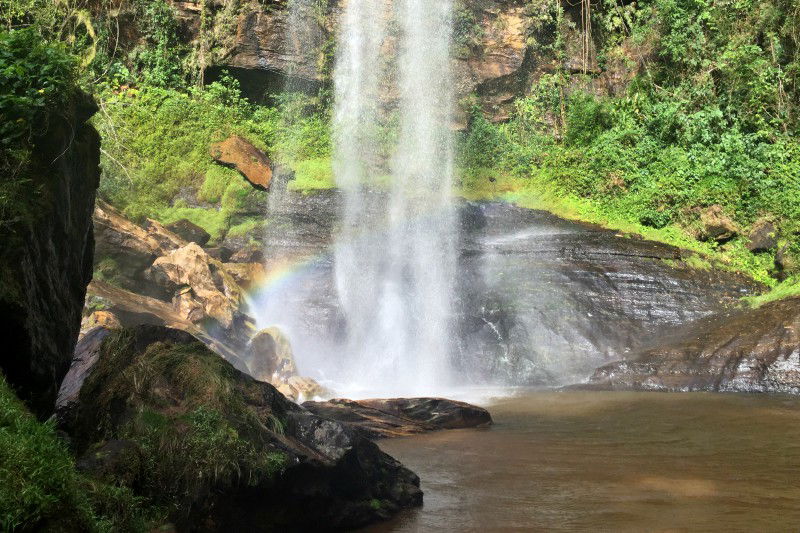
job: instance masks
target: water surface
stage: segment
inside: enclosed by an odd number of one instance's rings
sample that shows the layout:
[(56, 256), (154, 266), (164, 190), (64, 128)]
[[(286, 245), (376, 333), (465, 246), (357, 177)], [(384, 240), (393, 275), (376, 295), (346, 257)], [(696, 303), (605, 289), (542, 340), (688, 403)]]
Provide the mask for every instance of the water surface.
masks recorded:
[(691, 393), (536, 392), (501, 400), (489, 406), (496, 424), (490, 429), (444, 431), (422, 436), (378, 442), (386, 450), (420, 475), (425, 496), (424, 508), (405, 512), (370, 531), (493, 531), (516, 530), (580, 531), (797, 531), (800, 523), (800, 397)]

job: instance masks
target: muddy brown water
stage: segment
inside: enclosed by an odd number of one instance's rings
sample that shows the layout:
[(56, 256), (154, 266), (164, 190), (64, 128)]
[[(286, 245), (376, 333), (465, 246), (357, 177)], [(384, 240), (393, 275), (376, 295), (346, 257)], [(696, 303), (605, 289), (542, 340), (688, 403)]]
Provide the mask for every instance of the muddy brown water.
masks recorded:
[(414, 437), (379, 442), (380, 447), (420, 474), (426, 499), (423, 508), (403, 512), (394, 519), (367, 530), (377, 532), (396, 531), (800, 531), (800, 398), (787, 396), (689, 393), (681, 394), (623, 392), (532, 392), (488, 403), (496, 424), (486, 430), (450, 430)]

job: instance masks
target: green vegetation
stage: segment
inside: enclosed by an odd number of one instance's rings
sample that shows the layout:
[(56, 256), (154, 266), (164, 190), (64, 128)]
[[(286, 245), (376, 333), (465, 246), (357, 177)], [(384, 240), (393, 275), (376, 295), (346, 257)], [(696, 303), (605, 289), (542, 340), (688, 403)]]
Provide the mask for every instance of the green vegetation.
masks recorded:
[(0, 375), (0, 528), (4, 531), (26, 530), (135, 531), (147, 531), (149, 522), (141, 508), (141, 501), (132, 495), (129, 489), (111, 486), (86, 478), (77, 472), (66, 445), (57, 437), (52, 422), (39, 422), (16, 397)]
[(33, 30), (25, 30), (0, 32), (0, 172), (4, 177), (3, 186), (0, 190), (0, 229), (11, 232), (18, 222), (30, 219), (35, 212), (34, 205), (38, 198), (37, 187), (28, 172), (28, 159), (38, 137), (45, 132), (54, 109), (64, 109), (74, 90), (77, 62), (75, 58), (67, 53), (63, 45), (43, 42)]
[[(718, 266), (741, 271), (773, 286), (773, 253), (755, 255), (745, 249), (747, 231), (759, 219), (775, 221), (780, 237), (778, 247), (794, 258), (800, 255), (800, 85), (800, 11), (790, 3), (754, 0), (723, 4), (698, 0), (651, 0), (622, 8), (611, 0), (593, 13), (594, 34), (600, 43), (595, 57), (601, 67), (618, 68), (620, 64), (635, 75), (624, 93), (617, 97), (596, 97), (577, 88), (591, 83), (591, 74), (583, 78), (562, 70), (542, 77), (527, 98), (518, 101), (512, 121), (495, 126), (476, 113), (461, 143), (461, 191), (470, 198), (496, 197), (635, 233), (700, 252)], [(700, 219), (703, 209), (717, 204), (737, 225), (740, 235), (724, 245), (704, 238)], [(543, 16), (553, 28), (563, 23), (563, 16), (552, 12)]]

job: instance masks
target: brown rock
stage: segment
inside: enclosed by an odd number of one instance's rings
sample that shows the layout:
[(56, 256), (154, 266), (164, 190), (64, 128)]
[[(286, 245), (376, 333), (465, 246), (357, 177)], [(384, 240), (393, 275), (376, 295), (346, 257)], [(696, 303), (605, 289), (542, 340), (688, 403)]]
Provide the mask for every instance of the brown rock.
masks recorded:
[(700, 215), (700, 221), (703, 227), (702, 231), (700, 236), (702, 240), (713, 240), (720, 243), (726, 242), (738, 234), (738, 229), (734, 221), (724, 213), (723, 208), (719, 205), (712, 205), (702, 211)]
[(188, 241), (172, 231), (158, 221), (147, 218), (143, 226), (149, 235), (158, 242), (164, 251), (168, 251), (185, 246), (190, 241)]
[(325, 402), (304, 402), (303, 407), (320, 416), (336, 420), (361, 432), (366, 436), (372, 439), (405, 436), (443, 429), (451, 429), (488, 426), (493, 422), (488, 410), (466, 403), (440, 398), (397, 398), (395, 399), (377, 399), (356, 401), (344, 399), (336, 399)]
[(243, 289), (249, 290), (259, 284), (266, 274), (266, 268), (262, 261), (257, 263), (223, 263), (223, 267)]
[[(216, 353), (228, 361), (239, 370), (247, 373), (247, 367), (238, 355), (239, 351), (234, 345), (226, 342), (217, 337), (213, 337), (200, 327), (190, 320), (190, 317), (181, 315), (181, 309), (158, 299), (131, 292), (121, 288), (99, 280), (92, 280), (87, 289), (87, 301), (94, 300), (101, 300), (107, 308), (105, 312), (113, 316), (122, 327), (133, 327), (141, 325), (153, 325), (164, 326), (185, 331), (200, 340)], [(200, 312), (204, 313), (200, 304), (195, 302), (200, 308)]]
[(253, 246), (249, 246), (236, 251), (230, 258), (228, 262), (235, 263), (265, 263), (265, 256), (262, 248)]
[[(194, 243), (191, 243), (155, 260), (148, 273), (151, 279), (171, 282), (176, 285), (190, 287), (192, 296), (202, 305), (204, 313), (202, 318), (211, 317), (221, 324), (223, 328), (230, 328), (233, 324), (234, 318), (243, 302), (243, 293), (241, 288), (225, 270), (221, 263), (210, 257), (201, 247)], [(183, 291), (178, 295), (178, 300), (186, 298), (187, 292)], [(196, 316), (192, 322), (199, 322)]]
[(267, 155), (245, 139), (237, 135), (233, 135), (224, 141), (212, 144), (210, 150), (212, 158), (218, 163), (235, 169), (239, 172), (255, 187), (264, 190), (268, 189), (272, 176), (271, 163)]
[(748, 250), (754, 253), (760, 253), (769, 251), (773, 249), (777, 246), (777, 229), (771, 221), (761, 220), (756, 222), (748, 236), (749, 241), (746, 246)]
[(81, 338), (90, 330), (97, 327), (103, 327), (107, 329), (118, 329), (122, 327), (121, 323), (116, 315), (109, 311), (105, 310), (97, 310), (82, 319), (81, 325), (81, 332), (79, 338)]
[(205, 251), (212, 257), (224, 263), (228, 262), (233, 254), (233, 250), (227, 247), (223, 246), (213, 247), (205, 248)]
[(800, 298), (795, 297), (769, 303), (755, 309), (747, 309), (701, 319), (681, 331), (672, 334), (666, 342), (648, 350), (629, 360), (612, 363), (599, 368), (590, 380), (593, 388), (621, 390), (711, 391), (776, 392), (800, 393)]

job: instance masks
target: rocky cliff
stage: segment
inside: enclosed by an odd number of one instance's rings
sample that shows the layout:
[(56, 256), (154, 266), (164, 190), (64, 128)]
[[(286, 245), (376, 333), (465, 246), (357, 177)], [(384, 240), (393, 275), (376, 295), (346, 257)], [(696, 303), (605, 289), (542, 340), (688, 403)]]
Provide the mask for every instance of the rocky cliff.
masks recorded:
[[(584, 37), (579, 30), (581, 17), (579, 5), (563, 1), (563, 17), (556, 17), (553, 2), (542, 0), (458, 0), (454, 7), (453, 67), (456, 97), (459, 104), (458, 125), (464, 128), (472, 106), (477, 103), (486, 115), (497, 122), (508, 119), (515, 99), (526, 94), (543, 75), (562, 71), (569, 79), (568, 87), (579, 87), (601, 93), (618, 93), (639, 69), (642, 54), (613, 58), (600, 69), (593, 57), (595, 45), (590, 42), (586, 53)], [(332, 69), (338, 22), (344, 1), (312, 2), (249, 1), (218, 0), (214, 2), (173, 1), (183, 28), (184, 38), (196, 48), (210, 51), (204, 56), (206, 63), (206, 81), (213, 81), (224, 68), (239, 79), (246, 95), (259, 101), (284, 89), (303, 90), (318, 88), (329, 81)], [(387, 90), (383, 96), (388, 103), (397, 97)], [(563, 54), (554, 44), (557, 39), (563, 48)], [(387, 17), (391, 10), (390, 1), (386, 8)], [(392, 48), (391, 39), (385, 45)]]
[(87, 122), (97, 109), (90, 96), (78, 94), (67, 109), (54, 110), (49, 118), (46, 132), (35, 139), (30, 166), (30, 195), (36, 194), (36, 212), (26, 221), (13, 228), (13, 235), (4, 235), (0, 241), (0, 254), (3, 258), (2, 283), (0, 290), (0, 332), (4, 345), (0, 366), (9, 383), (37, 414), (44, 416), (51, 414), (59, 384), (69, 367), (80, 324), (86, 287), (91, 278), (94, 246), (92, 227), (92, 212), (99, 179), (99, 137), (95, 129)]

